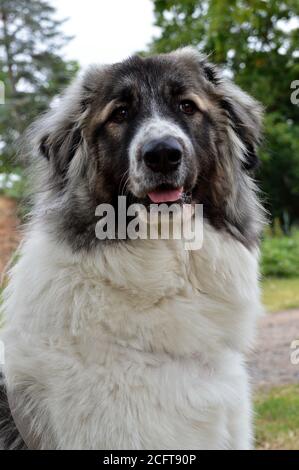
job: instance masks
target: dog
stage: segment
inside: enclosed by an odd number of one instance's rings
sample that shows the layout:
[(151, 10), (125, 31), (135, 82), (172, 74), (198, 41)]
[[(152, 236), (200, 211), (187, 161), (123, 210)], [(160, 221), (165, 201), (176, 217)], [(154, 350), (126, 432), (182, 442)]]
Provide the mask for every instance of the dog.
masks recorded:
[[(254, 179), (254, 171), (258, 164), (257, 149), (261, 138), (262, 108), (195, 48), (187, 47), (170, 53), (147, 57), (134, 56), (114, 65), (93, 66), (73, 82), (58, 102), (28, 130), (25, 154), (30, 156), (33, 194), (31, 216), (4, 294), (3, 308), (5, 324), (0, 335), (6, 349), (3, 369), (3, 392), (1, 442), (3, 448), (59, 449), (249, 449), (254, 445), (251, 387), (246, 364), (246, 355), (254, 343), (256, 321), (262, 311), (258, 281), (259, 240), (265, 217)], [(100, 240), (95, 235), (97, 206), (107, 203), (115, 209), (122, 194), (130, 204), (141, 203), (148, 209), (153, 203), (201, 204), (203, 208), (203, 243), (199, 250), (186, 250), (181, 239), (131, 239)]]

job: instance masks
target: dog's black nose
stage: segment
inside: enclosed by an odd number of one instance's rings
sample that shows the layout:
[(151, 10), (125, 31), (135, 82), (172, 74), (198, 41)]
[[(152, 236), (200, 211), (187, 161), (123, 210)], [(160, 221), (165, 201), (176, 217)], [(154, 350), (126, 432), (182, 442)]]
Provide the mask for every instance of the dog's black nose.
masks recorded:
[(142, 150), (142, 154), (144, 161), (148, 168), (155, 172), (165, 173), (163, 174), (169, 173), (177, 169), (180, 164), (182, 157), (183, 149), (181, 145), (177, 139), (173, 137), (164, 138), (153, 140), (144, 145)]

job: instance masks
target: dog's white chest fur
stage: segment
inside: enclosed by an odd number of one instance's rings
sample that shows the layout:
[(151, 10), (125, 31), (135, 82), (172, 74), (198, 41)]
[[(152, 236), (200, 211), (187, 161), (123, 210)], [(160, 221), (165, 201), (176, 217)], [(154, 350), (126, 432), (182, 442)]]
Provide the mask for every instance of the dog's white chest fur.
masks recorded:
[(25, 394), (24, 413), (29, 410), (34, 418), (35, 431), (42, 434), (43, 447), (103, 449), (164, 449), (247, 448), (251, 446), (251, 413), (246, 371), (243, 364), (243, 356), (252, 341), (256, 317), (260, 311), (257, 277), (257, 253), (250, 251), (228, 235), (205, 224), (202, 250), (188, 252), (181, 241), (144, 240), (112, 245), (91, 254), (74, 254), (65, 246), (60, 246), (46, 234), (33, 230), (23, 246), (21, 257), (13, 271), (5, 302), (6, 326), (3, 336), (6, 348), (5, 372), (9, 388), (21, 385)]

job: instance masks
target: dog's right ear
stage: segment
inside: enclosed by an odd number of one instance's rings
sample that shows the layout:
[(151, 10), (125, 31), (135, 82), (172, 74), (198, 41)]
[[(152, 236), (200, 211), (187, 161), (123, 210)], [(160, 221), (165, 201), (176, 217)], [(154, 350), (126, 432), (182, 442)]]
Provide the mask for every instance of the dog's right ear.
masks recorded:
[(61, 175), (65, 176), (70, 163), (78, 150), (82, 141), (82, 136), (80, 126), (77, 127), (77, 122), (69, 123), (59, 129), (48, 134), (41, 138), (39, 145), (39, 151), (42, 157), (49, 161)]
[(81, 77), (73, 82), (66, 90), (64, 94), (57, 101), (53, 107), (43, 116), (37, 120), (29, 130), (29, 140), (34, 142), (36, 150), (40, 157), (47, 161), (52, 169), (58, 174), (65, 177), (70, 164), (77, 152), (79, 151), (84, 139), (82, 133), (82, 128), (88, 107), (87, 92), (83, 85), (83, 80)]

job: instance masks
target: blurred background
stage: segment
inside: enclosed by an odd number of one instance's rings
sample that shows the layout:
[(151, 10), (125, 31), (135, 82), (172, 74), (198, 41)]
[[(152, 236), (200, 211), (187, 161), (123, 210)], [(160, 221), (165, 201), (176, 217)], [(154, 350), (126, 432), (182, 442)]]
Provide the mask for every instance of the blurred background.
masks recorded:
[(262, 102), (266, 109), (264, 139), (260, 153), (262, 164), (256, 176), (259, 185), (262, 189), (262, 199), (270, 214), (270, 224), (265, 231), (262, 243), (261, 280), (263, 300), (268, 313), (260, 323), (258, 344), (250, 362), (255, 390), (255, 405), (258, 448), (273, 449), (299, 449), (299, 360), (291, 360), (299, 335), (299, 0), (108, 0), (86, 0), (79, 2), (68, 0), (0, 0), (0, 273), (4, 271), (21, 237), (18, 229), (24, 216), (24, 207), (21, 203), (25, 190), (25, 177), (16, 157), (18, 139), (30, 122), (50, 104), (81, 68), (91, 63), (109, 63), (121, 60), (136, 52), (144, 54), (164, 52), (190, 44), (209, 54), (212, 61), (222, 66), (226, 74), (230, 76), (244, 89)]

